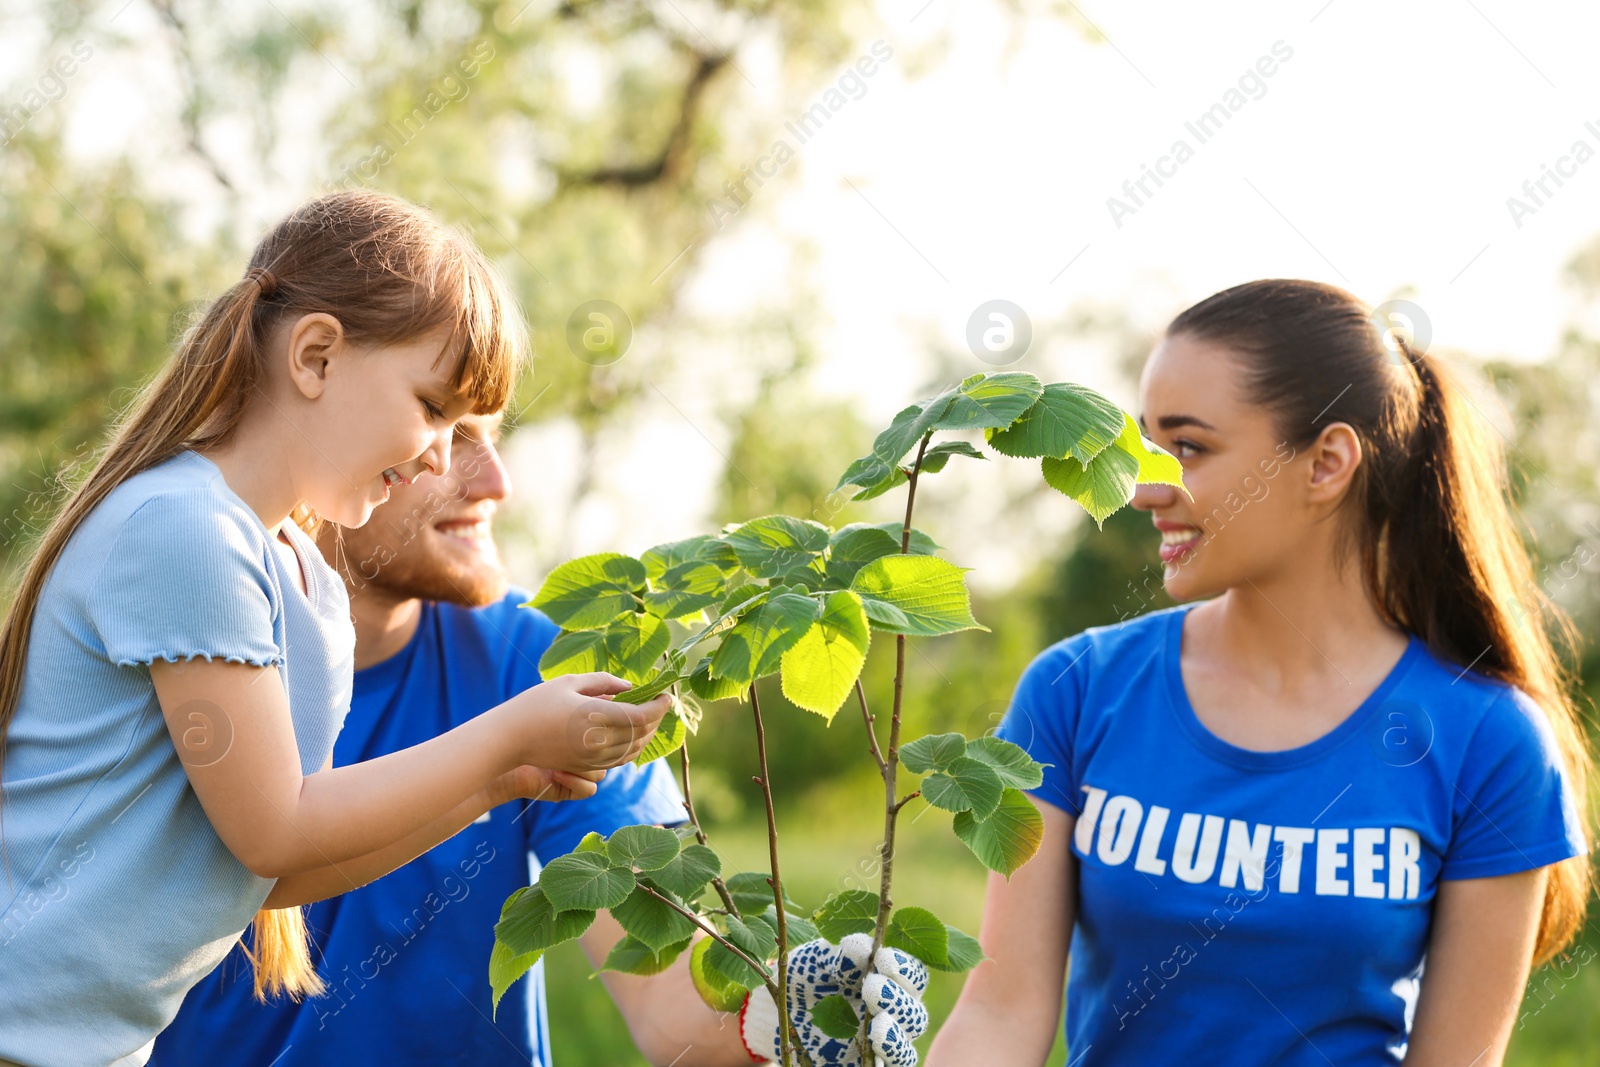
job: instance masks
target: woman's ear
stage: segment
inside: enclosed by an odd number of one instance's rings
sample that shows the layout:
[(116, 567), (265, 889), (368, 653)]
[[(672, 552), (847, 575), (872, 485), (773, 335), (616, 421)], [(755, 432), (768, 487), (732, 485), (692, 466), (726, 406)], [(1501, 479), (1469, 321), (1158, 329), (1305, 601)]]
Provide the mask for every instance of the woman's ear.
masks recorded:
[(320, 397), (326, 384), (329, 363), (343, 348), (344, 337), (342, 324), (334, 316), (324, 313), (313, 313), (302, 316), (290, 326), (287, 342), (287, 368), (290, 381), (306, 399), (315, 399)]
[(1308, 501), (1314, 503), (1336, 502), (1345, 493), (1363, 457), (1362, 447), (1359, 435), (1348, 423), (1334, 422), (1325, 427), (1307, 451), (1310, 474), (1306, 488)]

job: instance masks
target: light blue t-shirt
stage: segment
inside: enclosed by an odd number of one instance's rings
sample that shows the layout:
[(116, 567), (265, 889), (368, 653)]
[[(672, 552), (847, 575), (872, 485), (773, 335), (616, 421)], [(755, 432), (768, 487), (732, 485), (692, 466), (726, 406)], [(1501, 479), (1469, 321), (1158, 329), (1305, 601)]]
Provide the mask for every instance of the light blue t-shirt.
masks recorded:
[(1249, 751), (1220, 739), (1201, 723), (1188, 700), (1178, 661), (1186, 603), (1114, 625), (1091, 628), (1046, 650), (1026, 669), (999, 733), (1050, 765), (1035, 796), (1077, 817), (1071, 847), (1079, 869), (1077, 913), (1070, 952), (1065, 1033), (1074, 1065), (1392, 1065), (1402, 1060), (1418, 995), (1435, 894), (1441, 880), (1503, 875), (1550, 864), (1586, 851), (1575, 802), (1548, 720), (1525, 692), (1441, 660), (1415, 635), (1391, 673), (1345, 721), (1308, 745), (1276, 752)]
[[(55, 1067), (144, 1064), (156, 1035), (175, 1015), (186, 992), (225, 957), (275, 884), (248, 871), (218, 838), (187, 779), (150, 680), (149, 665), (157, 656), (172, 662), (195, 658), (277, 666), (284, 679), (303, 773), (312, 774), (327, 761), (350, 702), (354, 639), (346, 588), (307, 535), (291, 522), (283, 524), (307, 581), (304, 595), (262, 521), (226, 484), (217, 466), (188, 450), (125, 481), (86, 517), (54, 566), (36, 609), (19, 705), (6, 737), (3, 773), (6, 874), (0, 913), (0, 1058)], [(230, 732), (225, 711), (212, 707), (191, 715), (195, 759), (226, 760)]]

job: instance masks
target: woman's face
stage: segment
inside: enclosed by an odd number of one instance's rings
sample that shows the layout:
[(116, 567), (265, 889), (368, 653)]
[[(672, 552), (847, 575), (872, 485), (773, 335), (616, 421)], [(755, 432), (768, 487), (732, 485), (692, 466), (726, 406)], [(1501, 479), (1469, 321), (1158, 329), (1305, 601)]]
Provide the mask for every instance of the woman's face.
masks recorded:
[(1193, 500), (1171, 485), (1138, 485), (1131, 504), (1150, 513), (1163, 538), (1160, 553), (1165, 591), (1179, 602), (1214, 596), (1233, 586), (1275, 577), (1286, 569), (1303, 564), (1316, 539), (1311, 536), (1314, 516), (1302, 493), (1305, 463), (1295, 463), (1295, 449), (1277, 437), (1268, 414), (1247, 404), (1237, 391), (1238, 366), (1227, 346), (1180, 335), (1163, 338), (1144, 367), (1140, 388), (1140, 426), (1144, 435), (1179, 459), (1184, 469), (1183, 481)]
[(314, 443), (297, 466), (295, 490), (323, 518), (351, 528), (363, 526), (376, 506), (389, 499), (391, 484), (409, 483), (426, 472), (441, 477), (449, 471), (455, 424), (472, 409), (471, 397), (452, 388), (447, 378), (454, 368), (453, 353), (440, 358), (450, 332), (446, 326), (401, 344), (358, 345), (342, 340), (329, 347), (321, 373), (319, 395), (302, 407), (300, 419), (306, 443)]

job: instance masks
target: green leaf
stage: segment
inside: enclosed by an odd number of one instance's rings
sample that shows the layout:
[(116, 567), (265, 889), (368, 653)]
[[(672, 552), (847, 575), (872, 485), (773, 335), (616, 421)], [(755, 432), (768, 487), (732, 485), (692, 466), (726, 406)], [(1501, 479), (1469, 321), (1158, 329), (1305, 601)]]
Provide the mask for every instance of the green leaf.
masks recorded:
[(500, 918), (495, 927), (495, 940), (505, 943), (512, 957), (548, 948), (580, 936), (594, 922), (594, 911), (586, 909), (559, 910), (545, 894), (542, 879), (539, 883), (517, 890), (503, 904)]
[(924, 435), (930, 432), (949, 407), (954, 397), (954, 390), (930, 400), (910, 405), (898, 412), (890, 426), (880, 433), (873, 443), (872, 455), (889, 466), (897, 466)]
[(897, 487), (908, 483), (909, 478), (905, 470), (898, 467), (890, 468), (888, 475), (869, 485), (863, 487), (851, 497), (851, 501), (864, 501), (876, 498), (883, 495)]
[[(942, 547), (923, 531), (913, 527), (907, 553), (914, 555), (933, 555)], [(898, 549), (903, 533), (903, 523), (898, 521), (876, 524), (876, 528), (883, 530), (891, 535)]]
[(735, 679), (713, 679), (709, 672), (711, 660), (708, 656), (700, 662), (688, 678), (688, 684), (691, 692), (705, 700), (742, 699), (748, 686)]
[(620, 828), (612, 834), (607, 843), (606, 853), (612, 865), (644, 871), (654, 871), (662, 868), (679, 855), (679, 840), (672, 831), (659, 826), (633, 825)]
[(663, 717), (651, 739), (633, 760), (633, 765), (642, 767), (675, 751), (684, 744), (687, 738), (687, 728), (681, 717), (675, 711), (669, 710)]
[(881, 528), (864, 524), (852, 524), (836, 532), (833, 536), (826, 568), (827, 577), (839, 586), (848, 586), (862, 566), (884, 556), (898, 553), (900, 549), (899, 540)]
[(693, 900), (721, 870), (720, 860), (713, 850), (697, 842), (683, 846), (682, 851), (666, 864), (650, 873), (651, 881), (660, 887), (677, 895), (684, 900)]
[(612, 948), (600, 970), (644, 976), (654, 975), (666, 970), (691, 943), (692, 937), (666, 946), (658, 951), (629, 933)]
[(850, 587), (866, 601), (877, 601), (896, 609), (905, 619), (887, 622), (866, 605), (867, 616), (884, 629), (922, 636), (931, 636), (975, 628), (988, 630), (973, 619), (964, 574), (966, 569), (934, 556), (895, 555), (878, 558), (860, 569)]
[(697, 701), (687, 693), (678, 696), (674, 710), (679, 719), (683, 722), (690, 734), (696, 734), (703, 717), (703, 710)]
[(953, 819), (953, 830), (984, 865), (1008, 878), (1037, 852), (1043, 837), (1043, 821), (1040, 812), (1022, 791), (1007, 787), (996, 810), (988, 819), (977, 821), (971, 812), (960, 812)]
[(543, 868), (538, 881), (551, 905), (558, 909), (609, 909), (619, 904), (634, 890), (635, 878), (631, 871), (611, 867), (606, 856), (590, 853), (572, 853), (553, 860)]
[[(640, 883), (621, 904), (611, 909), (611, 914), (626, 932), (657, 952), (673, 944), (689, 941), (696, 928), (695, 924), (660, 897), (651, 894), (645, 887), (651, 883), (646, 881)], [(673, 903), (682, 903), (673, 898)], [(657, 887), (657, 892), (664, 892)]]
[(491, 951), (489, 969), (492, 997), (491, 1016), (496, 1019), (498, 1003), (506, 991), (530, 969), (543, 956), (543, 950), (536, 950), (519, 955), (513, 953), (505, 943), (496, 941)]
[(1192, 500), (1192, 496), (1182, 481), (1183, 469), (1179, 460), (1144, 437), (1139, 431), (1137, 421), (1124, 411), (1123, 416), (1125, 422), (1121, 433), (1113, 445), (1134, 458), (1138, 464), (1137, 482), (1147, 484), (1166, 484), (1178, 487)]
[(852, 462), (841, 477), (836, 486), (836, 490), (848, 485), (863, 487), (874, 486), (886, 480), (896, 469), (892, 464), (881, 459), (875, 455), (868, 455)]
[(673, 567), (660, 578), (652, 580), (656, 588), (643, 595), (644, 606), (651, 614), (663, 619), (677, 619), (692, 615), (718, 603), (726, 591), (724, 573), (712, 563), (701, 561), (689, 561)]
[(1041, 461), (1043, 478), (1048, 485), (1074, 500), (1094, 518), (1098, 528), (1103, 528), (1104, 519), (1122, 507), (1131, 499), (1136, 486), (1139, 460), (1120, 449), (1109, 448), (1104, 450), (1085, 468), (1074, 458), (1045, 458)]
[(831, 723), (833, 716), (848, 697), (864, 665), (870, 641), (870, 627), (859, 596), (847, 589), (829, 595), (822, 615), (781, 658), (782, 688), (786, 697), (797, 706), (821, 715)]
[(845, 890), (830, 896), (811, 916), (821, 936), (837, 944), (842, 938), (853, 933), (870, 933), (875, 929), (879, 907), (879, 895), (863, 890)]
[(706, 938), (694, 943), (690, 958), (690, 971), (694, 986), (706, 1004), (715, 1011), (723, 1013), (737, 1012), (741, 1008), (746, 989), (706, 965), (706, 955), (717, 946), (715, 941)]
[(606, 636), (603, 631), (583, 630), (560, 633), (546, 650), (539, 661), (539, 673), (542, 678), (547, 679), (565, 675), (609, 670), (609, 660), (605, 646)]
[(1036, 789), (1041, 785), (1043, 764), (1038, 763), (1019, 746), (994, 736), (984, 736), (967, 742), (966, 755), (987, 764), (996, 772), (1003, 786), (1020, 789)]
[(669, 670), (661, 670), (641, 684), (636, 685), (632, 688), (612, 697), (614, 702), (636, 705), (645, 703), (669, 689), (672, 685), (681, 680), (682, 676), (675, 671)]
[(972, 445), (963, 441), (943, 442), (931, 447), (924, 453), (922, 465), (920, 469), (921, 473), (937, 473), (942, 471), (951, 456), (963, 456), (987, 461), (987, 456)]
[[(761, 916), (766, 907), (774, 905), (774, 896), (772, 888), (768, 882), (769, 875), (761, 872), (739, 872), (724, 880), (737, 909), (743, 917)], [(795, 903), (785, 889), (785, 900), (788, 907), (793, 907)]]
[(986, 958), (978, 941), (955, 927), (947, 926), (948, 946), (946, 964), (935, 969), (958, 973), (970, 970)]
[(719, 538), (706, 535), (699, 536), (655, 546), (643, 553), (640, 558), (650, 582), (660, 583), (668, 571), (680, 565), (699, 562), (709, 563), (724, 572), (730, 572), (738, 568), (738, 561), (730, 546)]
[(603, 628), (615, 620), (633, 612), (638, 604), (634, 592), (646, 585), (645, 567), (636, 559), (616, 553), (601, 553), (578, 558), (560, 565), (549, 575), (529, 605), (541, 609), (553, 622), (567, 630), (591, 630)]
[[(747, 954), (750, 958), (764, 963), (776, 950), (776, 943), (767, 927), (758, 921), (747, 923), (736, 917), (729, 916), (725, 918), (727, 940)], [(708, 951), (705, 963), (709, 968), (747, 988), (753, 988), (762, 984), (764, 977), (720, 943)]]
[[(791, 950), (796, 946), (815, 939), (820, 936), (818, 929), (809, 918), (798, 915), (791, 911), (786, 911), (787, 941)], [(773, 931), (775, 936), (777, 925), (775, 906), (769, 903), (766, 909), (757, 918)]]
[(829, 536), (828, 528), (817, 522), (781, 515), (772, 515), (748, 521), (725, 531), (723, 538), (732, 548), (740, 563), (753, 575), (759, 578), (771, 578), (798, 565), (807, 563), (827, 547)]
[(1011, 425), (1039, 399), (1044, 388), (1037, 378), (1025, 372), (1002, 372), (991, 374), (976, 374), (966, 378), (953, 393), (946, 409), (932, 425), (937, 430), (997, 429)]
[(631, 614), (611, 623), (605, 631), (605, 645), (609, 671), (636, 684), (643, 683), (655, 673), (657, 661), (666, 653), (671, 643), (670, 633), (664, 621), (651, 615)]
[(903, 744), (898, 751), (901, 764), (906, 770), (919, 774), (943, 769), (966, 754), (968, 741), (963, 734), (951, 732), (924, 736)]
[(948, 931), (946, 925), (928, 910), (915, 907), (902, 907), (895, 910), (885, 931), (884, 944), (911, 954), (931, 966), (948, 966)]
[(597, 853), (601, 855), (606, 855), (606, 843), (604, 837), (595, 831), (589, 831), (573, 851), (577, 853)]
[(711, 659), (710, 671), (713, 678), (727, 678), (748, 685), (754, 680), (771, 673), (779, 667), (782, 654), (797, 643), (821, 613), (821, 605), (811, 596), (783, 593), (761, 604), (739, 621), (725, 636)]
[(1095, 391), (1072, 383), (1052, 383), (1044, 387), (1037, 401), (1013, 424), (1003, 429), (987, 431), (987, 443), (998, 452), (1016, 458), (1050, 457), (1057, 458), (1074, 457), (1082, 464), (1087, 464), (1119, 437), (1126, 414), (1119, 406)]
[(835, 994), (820, 999), (812, 1006), (811, 1021), (822, 1033), (841, 1041), (849, 1041), (856, 1037), (860, 1026), (860, 1021), (855, 1010), (843, 995)]
[(964, 756), (949, 763), (943, 770), (928, 776), (921, 785), (922, 796), (932, 805), (951, 812), (971, 811), (978, 820), (989, 818), (999, 805), (1004, 787), (997, 773), (984, 762)]

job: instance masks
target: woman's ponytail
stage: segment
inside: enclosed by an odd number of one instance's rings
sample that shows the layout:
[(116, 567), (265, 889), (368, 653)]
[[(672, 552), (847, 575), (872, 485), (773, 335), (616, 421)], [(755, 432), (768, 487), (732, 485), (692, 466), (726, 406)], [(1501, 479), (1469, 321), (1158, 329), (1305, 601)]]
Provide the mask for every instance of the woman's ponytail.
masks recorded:
[[(1538, 586), (1526, 546), (1514, 519), (1503, 439), (1474, 405), (1449, 365), (1388, 331), (1358, 299), (1337, 287), (1308, 281), (1268, 279), (1226, 289), (1182, 312), (1166, 331), (1227, 344), (1239, 354), (1246, 396), (1272, 413), (1278, 434), (1297, 449), (1309, 446), (1330, 422), (1348, 423), (1361, 437), (1363, 456), (1351, 488), (1339, 559), (1356, 558), (1380, 611), (1391, 624), (1420, 636), (1439, 657), (1525, 691), (1547, 715), (1578, 804), (1584, 840), (1592, 842), (1594, 819), (1586, 793), (1593, 760), (1576, 700), (1577, 680), (1558, 654), (1553, 639), (1574, 657), (1582, 641), (1572, 621)], [(1589, 856), (1578, 856), (1550, 867), (1534, 956), (1536, 965), (1563, 951), (1581, 927), (1593, 879)]]

